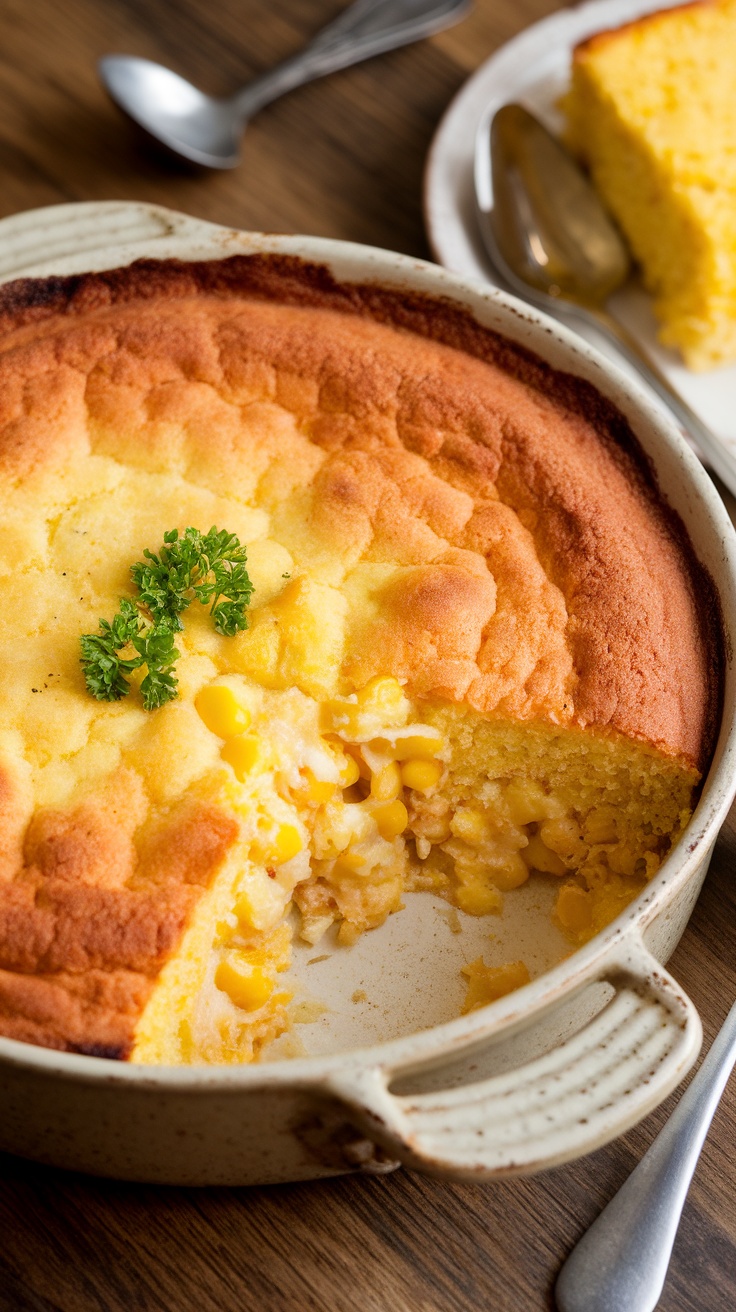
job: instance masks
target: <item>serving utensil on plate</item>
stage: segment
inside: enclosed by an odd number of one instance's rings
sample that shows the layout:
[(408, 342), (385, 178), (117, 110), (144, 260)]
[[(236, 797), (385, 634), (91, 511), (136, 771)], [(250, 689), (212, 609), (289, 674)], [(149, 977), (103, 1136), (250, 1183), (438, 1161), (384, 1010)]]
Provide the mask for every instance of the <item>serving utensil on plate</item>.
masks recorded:
[(667, 405), (713, 469), (736, 495), (736, 459), (674, 390), (655, 362), (647, 357), (633, 335), (605, 309), (607, 300), (631, 274), (631, 260), (623, 241), (590, 182), (568, 151), (535, 117), (519, 104), (507, 104), (497, 111), (491, 124), (490, 141), (493, 194), (493, 210), (477, 207), (481, 231), (491, 262), (513, 292), (543, 309), (571, 320), (591, 324), (608, 339)]
[(638, 1166), (576, 1246), (558, 1276), (555, 1292), (559, 1312), (653, 1312), (661, 1295), (684, 1202), (709, 1127), (736, 1059), (736, 1003), (732, 1008), (700, 1068), (676, 1108)]
[(299, 86), (370, 57), (435, 34), (464, 17), (471, 7), (471, 0), (358, 0), (320, 31), (306, 47), (229, 98), (208, 96), (175, 72), (150, 60), (127, 55), (108, 55), (99, 62), (99, 76), (113, 100), (132, 119), (167, 148), (193, 162), (210, 168), (229, 169), (239, 164), (241, 136), (248, 121), (265, 105)]

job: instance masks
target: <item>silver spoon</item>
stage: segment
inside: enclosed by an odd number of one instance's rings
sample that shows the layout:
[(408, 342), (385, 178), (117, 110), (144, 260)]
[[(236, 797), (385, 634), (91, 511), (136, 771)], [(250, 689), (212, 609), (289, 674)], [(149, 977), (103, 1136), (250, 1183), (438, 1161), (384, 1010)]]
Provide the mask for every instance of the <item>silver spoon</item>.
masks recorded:
[(490, 212), (478, 206), (482, 234), (492, 262), (512, 291), (555, 315), (593, 324), (628, 360), (670, 408), (722, 480), (736, 495), (736, 459), (688, 406), (623, 325), (609, 315), (604, 303), (628, 278), (632, 269), (627, 249), (589, 181), (567, 150), (520, 104), (504, 105), (493, 117), (489, 138), (494, 204)]
[(461, 19), (470, 10), (471, 0), (358, 0), (318, 33), (308, 46), (228, 99), (207, 96), (172, 70), (141, 57), (109, 54), (99, 62), (100, 77), (111, 97), (126, 114), (166, 147), (193, 162), (212, 168), (229, 169), (239, 163), (241, 136), (248, 120), (262, 107), (296, 87), (367, 58), (431, 35)]
[(559, 1312), (653, 1312), (661, 1295), (684, 1202), (710, 1124), (736, 1059), (736, 1003), (732, 1008), (700, 1068), (665, 1125), (632, 1174), (581, 1239), (562, 1268), (554, 1289)]

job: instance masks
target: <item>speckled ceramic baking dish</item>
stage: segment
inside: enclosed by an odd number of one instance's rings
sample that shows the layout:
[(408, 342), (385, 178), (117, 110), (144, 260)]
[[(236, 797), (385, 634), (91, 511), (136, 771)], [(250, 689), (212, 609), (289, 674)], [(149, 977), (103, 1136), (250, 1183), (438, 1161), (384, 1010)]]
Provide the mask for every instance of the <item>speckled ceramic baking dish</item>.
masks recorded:
[[(589, 380), (624, 412), (653, 464), (663, 493), (686, 526), (697, 554), (721, 595), (727, 660), (722, 720), (715, 755), (693, 819), (679, 844), (640, 898), (585, 947), (567, 956), (543, 902), (520, 889), (497, 931), (512, 952), (529, 960), (537, 977), (521, 990), (457, 1020), (458, 967), (489, 931), (476, 921), (475, 940), (452, 933), (441, 905), (427, 895), (409, 898), (406, 910), (347, 950), (327, 954), (317, 963), (297, 960), (296, 975), (329, 1005), (316, 1024), (304, 1027), (307, 1055), (242, 1067), (149, 1067), (57, 1052), (0, 1038), (0, 1148), (58, 1165), (121, 1178), (187, 1184), (245, 1184), (313, 1178), (348, 1171), (385, 1171), (400, 1163), (439, 1175), (482, 1180), (543, 1169), (593, 1150), (639, 1120), (671, 1091), (697, 1057), (702, 1033), (696, 1009), (663, 967), (687, 923), (736, 785), (731, 624), (736, 614), (736, 537), (713, 484), (664, 413), (616, 368), (564, 328), (497, 290), (457, 279), (439, 268), (385, 252), (328, 240), (237, 233), (142, 203), (96, 203), (54, 207), (0, 222), (0, 279), (100, 270), (127, 264), (143, 256), (197, 260), (264, 251), (287, 254), (326, 264), (341, 281), (374, 281), (449, 299), (470, 311), (479, 322), (532, 349), (552, 365)], [(430, 982), (417, 1003), (417, 978)]]

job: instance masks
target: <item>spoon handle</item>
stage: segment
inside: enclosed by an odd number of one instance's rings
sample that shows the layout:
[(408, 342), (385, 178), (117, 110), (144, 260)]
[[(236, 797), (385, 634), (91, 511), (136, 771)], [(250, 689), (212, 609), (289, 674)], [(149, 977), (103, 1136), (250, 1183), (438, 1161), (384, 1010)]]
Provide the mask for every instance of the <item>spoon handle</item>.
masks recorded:
[(736, 1003), (732, 1008), (700, 1068), (665, 1125), (632, 1174), (575, 1247), (560, 1272), (554, 1292), (559, 1312), (653, 1312), (660, 1298), (686, 1194), (709, 1127), (736, 1058)]
[(231, 103), (245, 121), (264, 105), (300, 85), (373, 56), (429, 36), (464, 17), (471, 7), (472, 0), (357, 0), (332, 22), (322, 29), (304, 49), (247, 86), (233, 97)]
[(736, 492), (736, 460), (726, 448), (673, 388), (668, 380), (653, 360), (648, 357), (635, 339), (622, 324), (603, 309), (575, 310), (576, 316), (591, 319), (596, 327), (612, 340), (613, 344), (637, 370), (674, 413), (682, 426), (694, 440), (710, 465), (735, 494)]

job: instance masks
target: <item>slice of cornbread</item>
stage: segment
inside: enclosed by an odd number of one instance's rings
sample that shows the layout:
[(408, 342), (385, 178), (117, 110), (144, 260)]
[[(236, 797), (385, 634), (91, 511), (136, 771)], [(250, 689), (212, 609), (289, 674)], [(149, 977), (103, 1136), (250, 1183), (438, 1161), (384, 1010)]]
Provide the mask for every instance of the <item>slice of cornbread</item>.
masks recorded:
[(574, 52), (570, 90), (564, 101), (571, 145), (589, 166), (596, 186), (631, 244), (661, 323), (661, 341), (680, 350), (689, 368), (701, 370), (736, 361), (736, 0), (704, 0), (647, 16), (618, 30), (602, 32), (579, 45)]
[[(662, 501), (624, 419), (589, 385), (550, 368), (446, 303), (332, 281), (327, 271), (292, 260), (253, 256), (201, 264), (152, 263), (94, 276), (13, 285), (0, 291), (0, 630), (0, 1033), (53, 1047), (157, 1062), (248, 1061), (288, 1025), (289, 907), (298, 907), (301, 936), (313, 944), (334, 924), (344, 946), (400, 908), (403, 890), (432, 889), (472, 915), (493, 914), (526, 879), (551, 881), (558, 890), (556, 916), (575, 944), (597, 931), (644, 886), (683, 829), (710, 752), (718, 706), (721, 651), (715, 596), (681, 526)], [(196, 602), (185, 615), (178, 699), (148, 714), (135, 690), (123, 702), (96, 702), (84, 689), (78, 641), (130, 591), (129, 566), (170, 527), (225, 527), (246, 543), (255, 590), (247, 632), (222, 638)], [(514, 962), (500, 978), (478, 965), (469, 1006), (524, 978)]]

